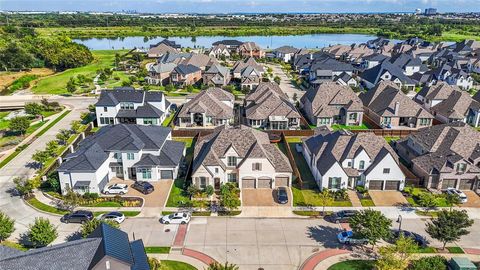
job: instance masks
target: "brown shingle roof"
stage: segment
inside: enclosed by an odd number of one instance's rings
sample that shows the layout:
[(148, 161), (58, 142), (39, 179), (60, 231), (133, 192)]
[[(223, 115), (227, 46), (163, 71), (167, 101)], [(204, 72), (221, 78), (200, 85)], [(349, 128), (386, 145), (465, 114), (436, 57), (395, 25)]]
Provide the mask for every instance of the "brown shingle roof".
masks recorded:
[(259, 120), (266, 119), (270, 116), (284, 116), (288, 118), (300, 118), (300, 115), (293, 104), (291, 104), (287, 97), (276, 83), (272, 82), (260, 83), (256, 90), (246, 97), (246, 101), (251, 102), (246, 108), (246, 117), (249, 119)]
[(213, 87), (202, 91), (193, 97), (193, 98), (183, 105), (178, 115), (180, 117), (189, 117), (191, 113), (206, 113), (206, 116), (222, 119), (228, 119), (233, 117), (233, 108), (226, 105), (223, 101), (227, 101), (234, 102), (234, 95), (230, 93), (219, 88), (213, 88)]

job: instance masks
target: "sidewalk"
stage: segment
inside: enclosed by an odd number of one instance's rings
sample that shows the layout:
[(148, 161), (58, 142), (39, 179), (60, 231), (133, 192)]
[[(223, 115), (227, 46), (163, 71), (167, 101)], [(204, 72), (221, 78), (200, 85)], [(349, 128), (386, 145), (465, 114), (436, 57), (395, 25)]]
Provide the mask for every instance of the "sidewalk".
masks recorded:
[(352, 203), (352, 206), (355, 207), (362, 207), (361, 202), (357, 194), (357, 192), (349, 189), (348, 191), (347, 189), (347, 193)]

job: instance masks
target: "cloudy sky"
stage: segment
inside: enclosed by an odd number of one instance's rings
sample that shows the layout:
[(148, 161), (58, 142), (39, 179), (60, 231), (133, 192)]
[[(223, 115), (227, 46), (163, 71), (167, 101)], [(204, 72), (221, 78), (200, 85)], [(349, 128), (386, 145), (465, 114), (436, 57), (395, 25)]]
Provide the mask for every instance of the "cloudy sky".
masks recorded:
[(26, 10), (33, 11), (37, 10), (58, 11), (111, 11), (134, 10), (141, 12), (170, 13), (233, 13), (237, 12), (248, 13), (271, 12), (353, 12), (411, 12), (418, 8), (435, 7), (441, 12), (449, 12), (480, 11), (480, 0), (0, 0), (0, 10)]

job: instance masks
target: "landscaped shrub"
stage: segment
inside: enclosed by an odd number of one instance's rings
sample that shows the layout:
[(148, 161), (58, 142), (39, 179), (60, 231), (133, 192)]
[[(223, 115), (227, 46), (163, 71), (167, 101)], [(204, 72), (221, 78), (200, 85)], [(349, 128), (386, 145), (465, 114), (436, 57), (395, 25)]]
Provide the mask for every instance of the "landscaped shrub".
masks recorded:
[(83, 198), (85, 198), (87, 200), (95, 200), (99, 198), (99, 194), (97, 193), (92, 193), (88, 192), (83, 194)]
[(333, 196), (336, 202), (337, 201), (345, 201), (349, 200), (348, 194), (346, 189), (340, 189), (336, 191), (333, 191)]
[(409, 268), (411, 270), (434, 270), (432, 269), (439, 270), (446, 270), (447, 268), (447, 260), (442, 256), (433, 256), (431, 257), (424, 257), (417, 260), (413, 261)]

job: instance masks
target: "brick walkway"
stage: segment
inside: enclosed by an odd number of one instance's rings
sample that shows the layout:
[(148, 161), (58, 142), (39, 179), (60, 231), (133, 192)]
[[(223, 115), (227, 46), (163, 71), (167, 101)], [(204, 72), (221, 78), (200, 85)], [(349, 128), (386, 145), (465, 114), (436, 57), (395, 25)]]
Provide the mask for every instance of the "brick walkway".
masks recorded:
[(472, 248), (464, 248), (463, 251), (464, 249), (465, 253), (472, 255), (480, 255), (480, 249)]
[(173, 247), (183, 247), (187, 231), (187, 224), (181, 224), (179, 226), (174, 240)]
[(333, 256), (341, 255), (350, 253), (352, 252), (348, 250), (336, 249), (326, 249), (328, 250), (321, 251), (312, 255), (301, 265), (299, 269), (302, 270), (314, 270), (317, 265), (322, 261)]
[(207, 265), (209, 265), (217, 261), (213, 259), (213, 258), (201, 252), (185, 248), (184, 248), (182, 252), (183, 255), (194, 258), (206, 264)]

